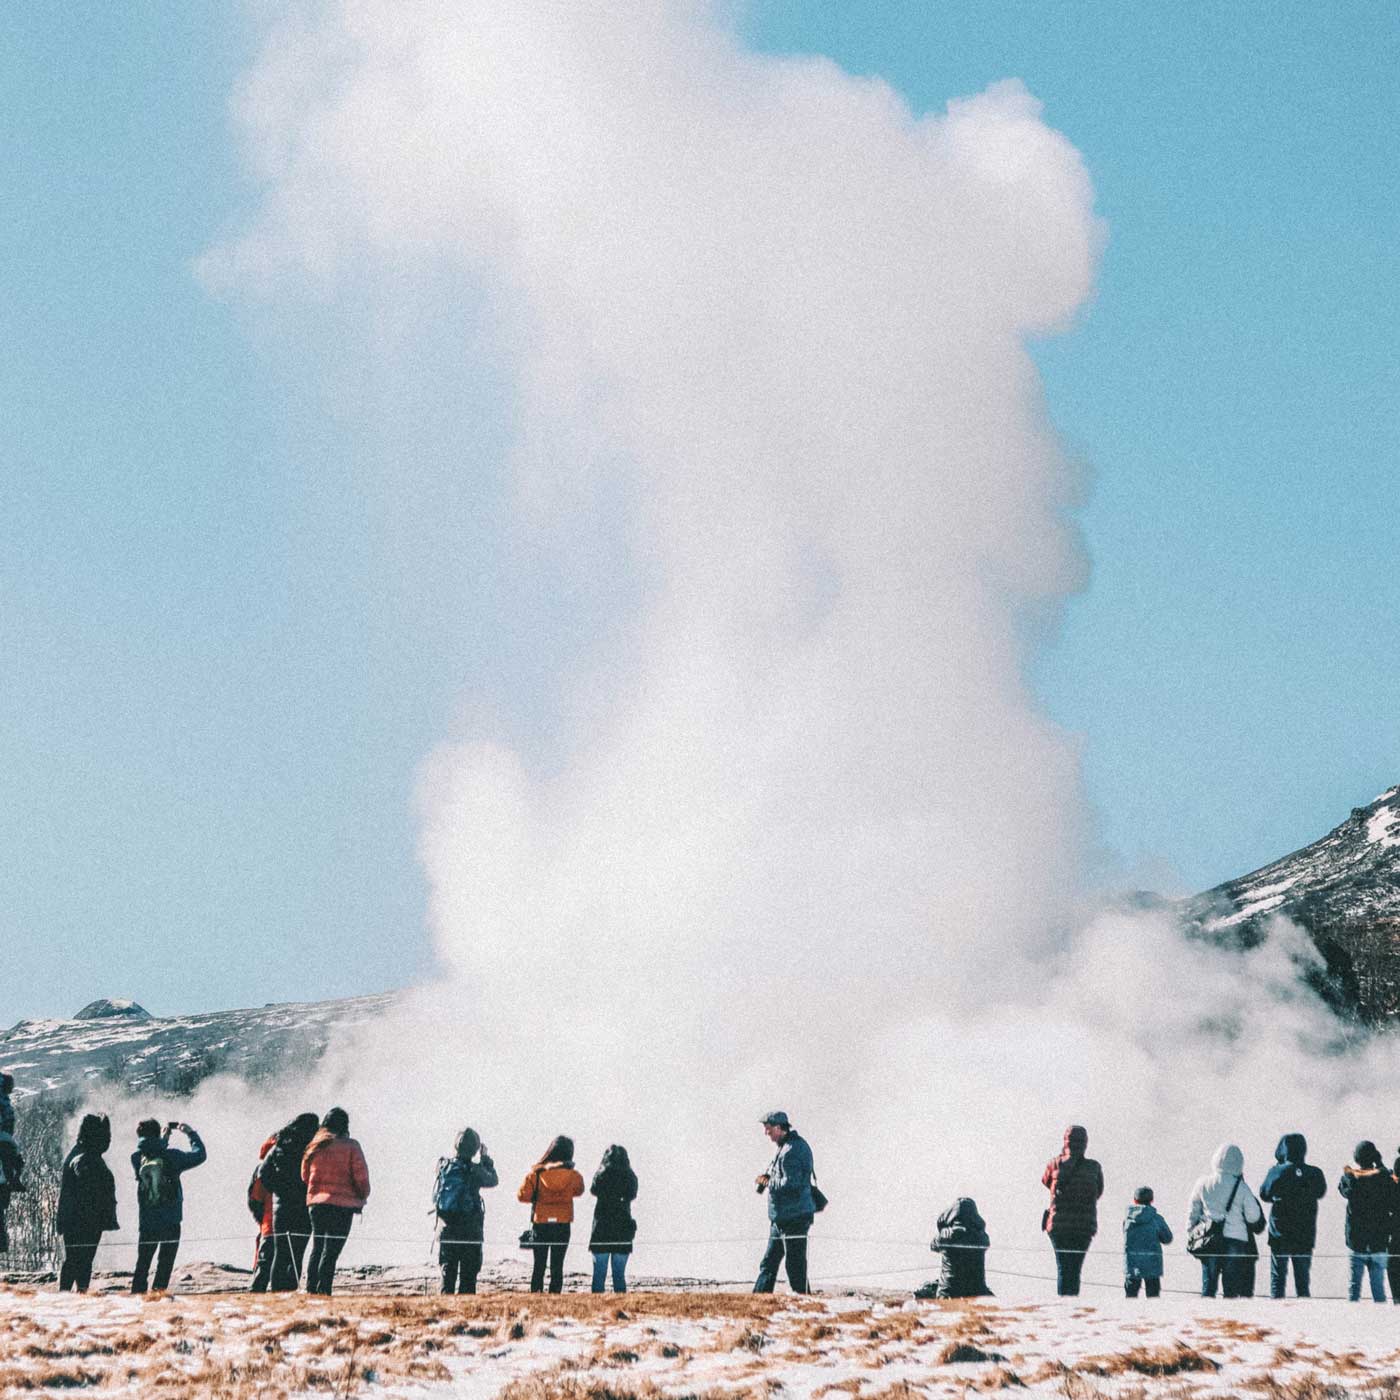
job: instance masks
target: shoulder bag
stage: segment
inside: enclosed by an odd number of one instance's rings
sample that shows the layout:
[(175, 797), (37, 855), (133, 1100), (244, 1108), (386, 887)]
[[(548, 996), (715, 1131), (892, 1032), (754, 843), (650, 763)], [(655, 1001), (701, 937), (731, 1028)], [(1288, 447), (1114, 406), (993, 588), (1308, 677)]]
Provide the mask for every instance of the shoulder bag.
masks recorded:
[[(1187, 1252), (1194, 1257), (1204, 1259), (1223, 1253), (1224, 1230), (1225, 1224), (1242, 1181), (1242, 1177), (1238, 1177), (1230, 1193), (1222, 1218), (1217, 1220), (1208, 1213), (1189, 1230), (1186, 1243)], [(1201, 1206), (1205, 1211), (1204, 1200)]]

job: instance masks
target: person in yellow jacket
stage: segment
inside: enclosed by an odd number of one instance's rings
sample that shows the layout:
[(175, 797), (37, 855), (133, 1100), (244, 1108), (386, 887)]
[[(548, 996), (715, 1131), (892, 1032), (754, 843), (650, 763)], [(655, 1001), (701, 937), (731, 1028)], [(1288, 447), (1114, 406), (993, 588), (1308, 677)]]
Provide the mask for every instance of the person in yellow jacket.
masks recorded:
[(521, 1240), (535, 1254), (530, 1292), (543, 1293), (546, 1264), (549, 1270), (549, 1292), (563, 1292), (563, 1264), (571, 1233), (574, 1199), (582, 1195), (585, 1189), (584, 1179), (574, 1168), (574, 1144), (571, 1138), (562, 1135), (555, 1138), (544, 1155), (526, 1176), (518, 1193), (518, 1200), (531, 1205), (531, 1228)]

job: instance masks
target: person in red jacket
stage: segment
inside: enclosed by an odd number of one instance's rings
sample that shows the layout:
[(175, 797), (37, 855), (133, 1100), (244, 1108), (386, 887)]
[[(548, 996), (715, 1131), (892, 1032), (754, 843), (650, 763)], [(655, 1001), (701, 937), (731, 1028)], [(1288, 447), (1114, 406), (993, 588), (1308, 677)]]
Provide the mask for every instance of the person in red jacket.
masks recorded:
[(574, 1142), (565, 1135), (554, 1138), (543, 1158), (530, 1170), (518, 1193), (519, 1202), (531, 1204), (531, 1235), (534, 1258), (531, 1293), (543, 1293), (546, 1262), (550, 1273), (549, 1292), (561, 1294), (563, 1286), (563, 1263), (570, 1237), (574, 1200), (586, 1190), (583, 1178), (574, 1168)]
[[(267, 1291), (272, 1278), (276, 1244), (274, 1229), (274, 1215), (275, 1203), (273, 1195), (264, 1185), (256, 1169), (248, 1187), (247, 1199), (250, 1211), (258, 1222), (259, 1229), (255, 1247), (255, 1268), (250, 1287), (251, 1292), (259, 1293)], [(277, 1137), (275, 1133), (264, 1141), (258, 1153), (260, 1164), (276, 1144)]]
[(1101, 1164), (1086, 1157), (1088, 1135), (1085, 1128), (1075, 1125), (1067, 1128), (1061, 1153), (1047, 1164), (1041, 1182), (1051, 1193), (1051, 1202), (1042, 1219), (1042, 1228), (1049, 1236), (1056, 1256), (1057, 1291), (1060, 1296), (1078, 1296), (1085, 1255), (1097, 1228), (1097, 1202), (1105, 1190)]
[(302, 1161), (302, 1177), (308, 1187), (306, 1198), (311, 1220), (312, 1235), (307, 1273), (307, 1293), (330, 1295), (337, 1261), (348, 1237), (353, 1219), (363, 1208), (371, 1191), (366, 1160), (357, 1141), (349, 1137), (349, 1116), (343, 1108), (330, 1109), (308, 1147)]

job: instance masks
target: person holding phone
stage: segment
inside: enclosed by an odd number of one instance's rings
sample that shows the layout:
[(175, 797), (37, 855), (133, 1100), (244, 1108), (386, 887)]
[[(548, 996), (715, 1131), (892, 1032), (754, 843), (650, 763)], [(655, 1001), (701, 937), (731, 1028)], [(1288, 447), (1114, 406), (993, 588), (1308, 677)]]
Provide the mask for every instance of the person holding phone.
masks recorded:
[[(130, 1157), (137, 1184), (139, 1222), (137, 1259), (131, 1287), (132, 1294), (146, 1293), (151, 1262), (156, 1260), (155, 1291), (167, 1290), (179, 1247), (183, 1218), (182, 1174), (205, 1163), (208, 1154), (198, 1133), (186, 1123), (168, 1122), (163, 1132), (158, 1120), (148, 1119), (138, 1124), (138, 1144)], [(175, 1131), (183, 1134), (189, 1145), (188, 1151), (170, 1147), (169, 1138)]]

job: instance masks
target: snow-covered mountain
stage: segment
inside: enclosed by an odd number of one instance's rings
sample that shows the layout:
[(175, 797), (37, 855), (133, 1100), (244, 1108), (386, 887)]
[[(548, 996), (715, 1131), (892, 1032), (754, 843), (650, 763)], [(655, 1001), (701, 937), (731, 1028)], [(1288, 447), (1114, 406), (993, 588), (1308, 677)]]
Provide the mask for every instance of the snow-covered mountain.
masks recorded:
[(333, 1035), (383, 1014), (395, 999), (392, 993), (316, 1003), (279, 1003), (260, 1008), (157, 1018), (133, 1001), (102, 999), (88, 1004), (71, 1019), (23, 1020), (0, 1035), (0, 1066), (14, 1074), (20, 1096), (45, 1090), (69, 1090), (97, 1080), (118, 1083), (133, 1089), (186, 1093), (211, 1073), (227, 1071), (253, 1078), (278, 1074), (293, 1064), (302, 1069), (320, 1057)]
[(1400, 787), (1393, 787), (1364, 807), (1354, 808), (1349, 818), (1318, 841), (1253, 872), (1224, 883), (1186, 902), (1187, 915), (1205, 934), (1250, 945), (1263, 937), (1271, 917), (1283, 914), (1308, 930), (1326, 959), (1333, 984), (1344, 999), (1370, 1020), (1400, 1016)]

